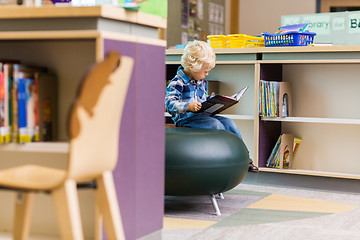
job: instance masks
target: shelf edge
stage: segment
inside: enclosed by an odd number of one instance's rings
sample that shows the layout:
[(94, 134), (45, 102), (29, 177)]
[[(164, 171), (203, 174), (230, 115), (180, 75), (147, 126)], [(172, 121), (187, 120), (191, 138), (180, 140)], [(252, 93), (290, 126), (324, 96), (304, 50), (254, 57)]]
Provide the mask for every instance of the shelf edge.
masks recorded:
[(322, 118), (294, 117), (288, 117), (284, 118), (276, 117), (261, 117), (261, 120), (264, 121), (270, 121), (289, 122), (309, 123), (329, 124), (352, 124), (356, 125), (360, 124), (360, 119), (355, 119), (335, 118)]
[(67, 142), (31, 142), (33, 143), (28, 143), (20, 144), (16, 143), (2, 144), (0, 146), (0, 153), (3, 152), (27, 152), (48, 153), (52, 153), (67, 154), (69, 151), (69, 143)]
[(360, 175), (353, 174), (349, 174), (330, 172), (312, 171), (308, 170), (288, 169), (277, 169), (273, 168), (259, 167), (259, 170), (262, 172), (267, 172), (283, 174), (289, 174), (304, 175), (322, 177), (342, 178), (351, 179), (359, 179), (360, 181)]

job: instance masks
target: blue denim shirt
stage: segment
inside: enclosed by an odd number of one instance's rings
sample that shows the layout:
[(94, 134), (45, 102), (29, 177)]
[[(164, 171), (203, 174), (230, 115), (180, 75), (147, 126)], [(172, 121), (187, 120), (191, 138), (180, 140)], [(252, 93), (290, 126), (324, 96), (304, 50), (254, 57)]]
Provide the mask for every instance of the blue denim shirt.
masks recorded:
[(174, 122), (176, 123), (181, 120), (191, 117), (198, 113), (188, 112), (187, 113), (186, 109), (189, 103), (196, 101), (201, 103), (207, 100), (209, 97), (207, 94), (207, 85), (204, 80), (196, 81), (189, 78), (183, 71), (183, 67), (179, 67), (177, 71), (177, 75), (171, 80), (166, 89), (165, 104), (168, 111), (171, 115)]

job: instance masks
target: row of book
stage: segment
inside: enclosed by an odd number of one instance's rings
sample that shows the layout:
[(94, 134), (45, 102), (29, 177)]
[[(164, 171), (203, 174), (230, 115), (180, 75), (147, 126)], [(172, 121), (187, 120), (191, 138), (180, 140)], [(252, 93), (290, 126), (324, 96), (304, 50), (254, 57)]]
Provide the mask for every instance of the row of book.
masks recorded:
[(52, 141), (55, 137), (55, 128), (54, 126), (56, 117), (57, 93), (57, 79), (55, 74), (50, 72), (44, 67), (35, 67), (22, 64), (18, 61), (8, 60), (4, 60), (0, 62), (0, 143), (16, 142), (20, 143), (36, 141)]
[(266, 167), (272, 168), (276, 168), (285, 169), (292, 168), (292, 163), (299, 146), (302, 140), (301, 138), (297, 137), (295, 137), (291, 134), (281, 134), (278, 139), (270, 155), (267, 160), (266, 165)]
[(291, 87), (290, 83), (286, 82), (268, 81), (260, 80), (259, 93), (259, 116), (266, 117), (287, 117), (291, 116), (291, 104), (292, 106), (291, 97)]

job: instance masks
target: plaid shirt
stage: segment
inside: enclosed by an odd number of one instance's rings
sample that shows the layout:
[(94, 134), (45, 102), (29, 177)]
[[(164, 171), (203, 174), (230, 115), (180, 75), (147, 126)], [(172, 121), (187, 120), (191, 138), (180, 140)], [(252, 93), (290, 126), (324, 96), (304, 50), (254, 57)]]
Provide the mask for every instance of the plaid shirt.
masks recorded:
[(181, 120), (191, 117), (198, 113), (188, 112), (186, 110), (188, 104), (195, 101), (195, 95), (196, 97), (196, 101), (201, 103), (207, 100), (209, 96), (207, 94), (207, 83), (203, 80), (196, 81), (189, 78), (183, 71), (183, 67), (179, 67), (177, 71), (177, 75), (171, 80), (166, 89), (165, 104), (168, 111), (171, 115), (174, 122), (176, 123)]

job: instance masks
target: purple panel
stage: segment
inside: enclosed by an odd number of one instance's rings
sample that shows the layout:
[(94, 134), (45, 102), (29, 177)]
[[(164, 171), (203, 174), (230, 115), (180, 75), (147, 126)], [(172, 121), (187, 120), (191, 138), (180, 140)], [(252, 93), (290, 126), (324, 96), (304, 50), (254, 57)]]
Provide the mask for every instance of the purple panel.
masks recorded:
[[(134, 67), (125, 103), (123, 116), (120, 128), (119, 158), (118, 163), (113, 173), (122, 219), (125, 232), (126, 239), (135, 239), (136, 232), (135, 225), (136, 225), (135, 212), (136, 183), (135, 176), (137, 171), (135, 158), (136, 158), (136, 142), (135, 134), (136, 130), (135, 117), (136, 102), (135, 98), (136, 92), (136, 71)], [(130, 42), (124, 42), (112, 40), (104, 40), (104, 50), (105, 54), (111, 50), (117, 50), (120, 54), (131, 57), (135, 59), (135, 67), (136, 65), (136, 43)]]
[(159, 230), (162, 228), (164, 200), (164, 155), (165, 149), (164, 102), (165, 80), (165, 47), (156, 46), (130, 42), (125, 42), (105, 39), (104, 44), (104, 52), (106, 53), (112, 50), (117, 50), (123, 55), (129, 56), (135, 58), (135, 65), (125, 104), (124, 113), (120, 129), (119, 161), (114, 173), (115, 184), (117, 192), (126, 238), (128, 240), (136, 239)]
[[(264, 167), (269, 156), (277, 140), (281, 133), (281, 122), (265, 121), (260, 120), (259, 125), (259, 155), (258, 163), (260, 167)], [(261, 64), (260, 71), (260, 79), (270, 81), (282, 81), (282, 64)]]
[(137, 72), (137, 91), (136, 100), (138, 104), (137, 115), (137, 158), (137, 164), (142, 167), (137, 167), (137, 183), (136, 188), (137, 192), (136, 201), (136, 238), (139, 238), (161, 229), (162, 225), (164, 208), (164, 161), (165, 145), (165, 122), (164, 113), (165, 107), (164, 103), (165, 91), (165, 47), (143, 44), (139, 43), (137, 49), (137, 57), (139, 61)]
[(282, 65), (280, 64), (261, 64), (260, 71), (260, 78), (261, 80), (274, 81), (282, 81)]
[(259, 121), (259, 158), (258, 163), (259, 167), (264, 167), (269, 156), (277, 140), (281, 133), (281, 122), (267, 121)]

